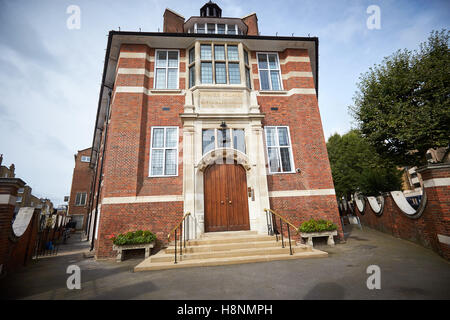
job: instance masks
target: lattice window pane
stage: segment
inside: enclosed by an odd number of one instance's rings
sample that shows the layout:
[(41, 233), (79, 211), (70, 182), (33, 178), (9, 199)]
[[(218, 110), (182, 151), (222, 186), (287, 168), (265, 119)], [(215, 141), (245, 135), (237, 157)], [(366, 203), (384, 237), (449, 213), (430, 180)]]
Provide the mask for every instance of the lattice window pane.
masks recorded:
[(241, 82), (240, 75), (239, 64), (237, 63), (229, 63), (228, 67), (229, 73), (229, 78), (230, 84), (240, 84)]
[(163, 173), (163, 164), (164, 150), (159, 149), (157, 150), (153, 150), (152, 154), (151, 169), (151, 175), (162, 175)]
[(236, 32), (235, 25), (228, 25), (228, 32), (226, 33), (231, 34), (236, 34)]
[(157, 57), (156, 66), (159, 67), (166, 67), (167, 65), (167, 51), (157, 51)]
[(204, 60), (210, 60), (212, 59), (211, 46), (212, 45), (201, 45), (201, 59)]
[(153, 138), (152, 147), (155, 148), (160, 148), (164, 147), (164, 128), (154, 128), (153, 131)]
[(234, 149), (236, 149), (244, 153), (246, 152), (245, 145), (245, 133), (243, 129), (233, 129), (233, 143)]
[(178, 140), (177, 133), (177, 129), (175, 128), (167, 128), (166, 131), (166, 139), (165, 146), (166, 148), (175, 147), (177, 146)]
[(168, 67), (178, 67), (178, 52), (176, 51), (169, 51), (168, 54)]
[(289, 148), (280, 148), (280, 152), (281, 158), (282, 168), (284, 172), (290, 172), (291, 170), (291, 162), (290, 157)]
[(252, 88), (251, 83), (251, 77), (249, 68), (245, 68), (246, 72), (246, 84), (249, 89), (251, 89)]
[(189, 63), (191, 63), (195, 61), (195, 48), (191, 48), (189, 51)]
[(261, 70), (260, 73), (260, 79), (261, 83), (260, 84), (261, 90), (270, 90), (269, 78), (268, 71), (266, 70)]
[(229, 45), (227, 46), (228, 56), (228, 60), (231, 61), (237, 61), (239, 60), (238, 47), (233, 45)]
[(263, 54), (258, 54), (258, 65), (260, 69), (268, 69), (267, 59), (267, 55)]
[(214, 149), (215, 149), (215, 130), (213, 129), (209, 129), (207, 130), (203, 130), (202, 135), (202, 144), (203, 154), (204, 154)]
[(270, 54), (268, 55), (269, 65), (270, 69), (278, 69), (278, 65), (277, 56), (274, 54)]
[(210, 84), (213, 83), (212, 67), (212, 63), (210, 62), (202, 62), (201, 65), (201, 79), (202, 83)]
[(215, 60), (225, 60), (225, 47), (222, 45), (215, 45), (214, 48), (214, 52)]
[(268, 150), (268, 156), (269, 162), (270, 172), (280, 172), (280, 168), (278, 156), (277, 148), (273, 148), (269, 147)]
[(280, 80), (279, 76), (279, 72), (277, 71), (272, 71), (270, 72), (272, 85), (272, 90), (281, 90)]
[(176, 150), (174, 149), (168, 149), (164, 151), (166, 152), (165, 156), (165, 175), (176, 175)]
[(215, 66), (216, 84), (226, 84), (227, 81), (226, 76), (226, 64), (224, 63), (216, 63)]
[(225, 34), (225, 24), (219, 24), (217, 25), (218, 33), (219, 34)]
[(154, 86), (158, 89), (166, 88), (166, 69), (157, 68), (156, 71), (156, 77), (155, 82), (156, 80), (156, 86)]
[(270, 146), (276, 146), (275, 132), (275, 128), (266, 128), (266, 133), (267, 145)]
[(195, 66), (191, 66), (189, 69), (189, 86), (190, 88), (194, 86), (195, 84)]
[(167, 88), (170, 89), (176, 89), (178, 86), (178, 69), (174, 69), (170, 68), (172, 69), (168, 69), (168, 81)]
[(278, 130), (279, 145), (282, 146), (287, 146), (289, 145), (289, 141), (287, 129), (286, 127), (279, 127)]

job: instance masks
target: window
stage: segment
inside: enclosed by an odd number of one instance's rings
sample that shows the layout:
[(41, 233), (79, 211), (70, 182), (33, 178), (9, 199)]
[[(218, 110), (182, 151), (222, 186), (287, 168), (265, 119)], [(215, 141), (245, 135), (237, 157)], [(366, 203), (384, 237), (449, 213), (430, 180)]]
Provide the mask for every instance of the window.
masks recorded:
[(292, 150), (289, 133), (289, 127), (279, 126), (277, 127), (265, 127), (266, 139), (266, 143), (269, 166), (269, 172), (271, 173), (294, 172), (294, 166), (293, 161)]
[(251, 79), (250, 70), (247, 66), (245, 69), (246, 76), (245, 74), (246, 78), (246, 84), (249, 89), (253, 88), (251, 86)]
[(17, 192), (20, 193), (24, 193), (24, 188), (19, 188)]
[(244, 129), (204, 129), (202, 132), (202, 150), (203, 154), (208, 152), (217, 148), (233, 148), (240, 151), (244, 153), (246, 152), (245, 143), (245, 133)]
[[(205, 23), (207, 24), (201, 23), (196, 23), (194, 26), (194, 33), (198, 33), (219, 34), (226, 34), (235, 35), (239, 34), (242, 35), (243, 31), (235, 24), (223, 24)], [(193, 32), (189, 28), (188, 33), (189, 33)]]
[(234, 45), (229, 45), (227, 46), (228, 54), (228, 60), (233, 61), (239, 61), (238, 47)]
[(280, 79), (280, 69), (278, 61), (278, 54), (264, 54), (258, 53), (258, 64), (260, 79), (260, 86), (261, 90), (282, 90), (282, 85)]
[(189, 52), (189, 64), (193, 63), (195, 60), (195, 47), (194, 47), (190, 49)]
[(233, 35), (237, 34), (236, 29), (237, 29), (236, 25), (227, 25), (227, 34), (231, 34)]
[(228, 68), (229, 74), (229, 78), (230, 84), (240, 84), (241, 82), (240, 76), (239, 63), (229, 63)]
[(189, 88), (193, 87), (195, 84), (195, 65), (194, 65), (190, 67), (189, 68)]
[(18, 203), (22, 202), (22, 197), (20, 196), (19, 195), (16, 199), (16, 203)]
[(179, 54), (178, 51), (158, 50), (156, 52), (155, 75), (155, 89), (178, 89), (178, 58)]
[(81, 162), (90, 162), (90, 156), (81, 156)]
[(151, 147), (150, 156), (150, 177), (167, 176), (176, 176), (178, 173), (178, 127), (152, 127)]
[[(200, 44), (200, 56), (201, 62), (200, 66), (201, 82), (203, 84), (241, 84), (238, 49), (237, 45), (227, 45), (219, 44), (215, 45), (207, 44)], [(237, 61), (232, 63), (231, 61)]]
[(86, 200), (87, 194), (86, 192), (82, 192), (80, 193), (76, 193), (75, 205), (78, 206), (82, 206), (86, 204)]

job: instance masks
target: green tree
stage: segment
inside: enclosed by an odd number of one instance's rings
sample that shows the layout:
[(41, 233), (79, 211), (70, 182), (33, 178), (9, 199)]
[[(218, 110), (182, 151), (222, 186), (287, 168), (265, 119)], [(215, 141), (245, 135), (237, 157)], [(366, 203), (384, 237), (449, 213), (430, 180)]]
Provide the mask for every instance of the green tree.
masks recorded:
[(384, 59), (382, 63), (373, 67), (366, 73), (361, 75), (358, 90), (354, 97), (354, 105), (349, 107), (362, 134), (383, 158), (389, 159), (398, 165), (415, 165), (426, 164), (425, 152), (430, 148), (447, 147), (450, 141), (450, 53), (448, 47), (449, 31), (443, 30), (439, 32), (433, 31), (426, 42), (421, 44), (419, 49), (413, 52), (407, 50), (399, 51)]
[(371, 145), (363, 138), (358, 130), (352, 130), (341, 136), (337, 133), (328, 138), (327, 147), (336, 193), (338, 197), (345, 196), (348, 200), (352, 193), (359, 191), (366, 195), (377, 195), (381, 192), (384, 192), (401, 189), (401, 171), (391, 163), (382, 159)]

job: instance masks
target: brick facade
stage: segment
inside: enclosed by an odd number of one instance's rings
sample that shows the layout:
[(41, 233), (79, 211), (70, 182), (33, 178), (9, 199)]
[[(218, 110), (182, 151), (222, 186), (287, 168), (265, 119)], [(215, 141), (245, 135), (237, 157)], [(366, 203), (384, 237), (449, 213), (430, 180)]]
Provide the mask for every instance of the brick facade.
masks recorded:
[[(232, 124), (236, 121), (246, 127), (253, 143), (246, 146), (247, 151), (256, 150), (262, 155), (264, 163), (262, 169), (267, 168), (264, 141), (258, 130), (268, 126), (289, 126), (295, 168), (299, 168), (300, 172), (281, 174), (271, 174), (261, 178), (257, 172), (259, 164), (253, 165), (247, 174), (249, 187), (256, 188), (261, 197), (266, 197), (268, 206), (283, 215), (297, 225), (312, 217), (330, 219), (339, 226), (339, 236), (343, 238), (320, 116), (313, 73), (317, 76), (309, 60), (314, 54), (310, 49), (285, 47), (278, 52), (284, 89), (278, 94), (266, 94), (259, 89), (259, 79), (256, 52), (268, 51), (263, 48), (250, 49), (244, 41), (237, 39), (236, 43), (243, 43), (249, 54), (253, 89), (257, 94), (255, 100), (251, 100), (250, 91), (246, 91), (244, 74), (240, 73), (242, 84), (237, 90), (250, 98), (242, 103), (257, 103), (257, 114), (240, 114), (233, 117), (228, 113), (204, 114), (199, 104), (203, 90), (215, 90), (214, 87), (203, 88), (197, 79), (196, 88), (188, 88), (189, 77), (187, 52), (192, 46), (176, 46), (176, 43), (186, 43), (185, 38), (170, 38), (170, 50), (179, 50), (178, 90), (154, 90), (155, 56), (156, 49), (166, 49), (162, 44), (155, 48), (148, 44), (140, 44), (122, 39), (117, 56), (116, 72), (110, 76), (114, 83), (108, 122), (97, 121), (100, 134), (94, 141), (98, 141), (98, 158), (95, 163), (97, 172), (91, 211), (94, 220), (97, 196), (100, 204), (97, 208), (98, 232), (91, 232), (95, 242), (96, 258), (105, 258), (114, 256), (110, 235), (139, 229), (154, 231), (160, 241), (165, 242), (169, 231), (187, 210), (191, 211), (197, 222), (203, 220), (202, 192), (193, 191), (202, 177), (195, 160), (200, 146), (191, 147), (185, 139), (191, 136), (195, 142), (205, 123), (220, 124), (225, 117)], [(170, 177), (149, 177), (150, 163), (151, 128), (156, 126), (174, 126), (179, 128), (178, 175)], [(262, 205), (251, 202), (252, 214), (254, 228), (264, 228), (260, 224), (265, 218)], [(257, 15), (251, 15), (246, 18), (249, 33), (257, 33)], [(165, 20), (170, 18), (173, 13), (166, 10)], [(220, 86), (221, 94), (226, 95), (226, 88)], [(195, 111), (206, 120), (197, 120)], [(263, 120), (247, 120), (256, 116)], [(261, 148), (257, 149), (259, 141), (263, 142)], [(169, 30), (170, 26), (165, 25), (163, 30)], [(104, 174), (100, 178), (101, 168)], [(292, 193), (284, 196), (283, 192)]]
[[(78, 151), (74, 157), (75, 159), (75, 163), (72, 180), (71, 190), (69, 199), (68, 214), (72, 216), (83, 216), (83, 221), (82, 225), (77, 225), (77, 229), (85, 229), (86, 227), (87, 219), (89, 211), (89, 199), (91, 192), (91, 187), (93, 176), (93, 171), (89, 165), (89, 161), (85, 162), (81, 161), (83, 157), (91, 157), (91, 147), (83, 150)], [(86, 196), (84, 204), (76, 204), (77, 193), (86, 193)]]

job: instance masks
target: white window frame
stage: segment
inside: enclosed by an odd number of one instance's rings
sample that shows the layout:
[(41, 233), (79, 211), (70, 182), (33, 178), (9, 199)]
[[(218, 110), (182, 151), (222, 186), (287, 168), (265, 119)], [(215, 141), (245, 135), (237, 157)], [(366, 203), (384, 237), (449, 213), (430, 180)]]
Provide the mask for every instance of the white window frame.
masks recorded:
[[(77, 192), (75, 198), (75, 206), (85, 206), (87, 202), (87, 192)], [(80, 203), (77, 203), (77, 198), (80, 193)], [(85, 195), (84, 198), (84, 202), (81, 202), (81, 201), (83, 198), (83, 194)]]
[[(150, 147), (149, 168), (149, 177), (153, 178), (156, 177), (177, 177), (178, 175), (178, 169), (179, 147), (179, 127), (175, 126), (154, 126), (152, 127), (151, 128)], [(161, 175), (152, 175), (151, 170), (151, 163), (153, 156), (153, 151), (154, 149), (161, 150), (163, 150), (163, 174)], [(166, 149), (175, 149), (176, 151), (176, 173), (173, 175), (166, 175), (165, 172), (165, 153)], [(176, 130), (177, 142), (176, 147), (166, 147), (166, 129), (169, 128), (176, 128)], [(164, 129), (164, 134), (163, 147), (159, 147), (153, 148), (153, 141), (154, 129)]]
[[(283, 82), (281, 74), (281, 66), (279, 57), (278, 52), (256, 52), (256, 60), (258, 69), (259, 83), (259, 87), (260, 91), (282, 91), (284, 90)], [(278, 64), (278, 70), (280, 82), (280, 89), (276, 90), (272, 89), (272, 80), (270, 76), (270, 71), (273, 69), (270, 69), (268, 57), (271, 54), (275, 54), (277, 58)], [(269, 83), (270, 89), (262, 89), (261, 82), (261, 70), (259, 65), (259, 61), (258, 54), (262, 54), (267, 56), (267, 59), (268, 69), (261, 69), (263, 70), (267, 70), (269, 74)]]
[[(266, 152), (268, 168), (268, 173), (271, 174), (276, 174), (295, 173), (295, 167), (292, 146), (292, 142), (290, 134), (290, 130), (289, 126), (265, 126), (264, 128), (265, 136)], [(272, 172), (271, 169), (269, 155), (269, 147), (272, 148), (276, 148), (277, 150), (277, 155), (279, 163), (280, 172)], [(288, 147), (289, 149), (290, 162), (291, 166), (291, 171), (283, 171), (283, 167), (281, 161), (281, 155), (280, 148), (285, 148)], [(286, 128), (288, 133), (289, 145), (287, 146), (279, 146), (278, 128)], [(274, 128), (275, 130), (275, 137), (276, 145), (274, 146), (269, 146), (268, 144), (267, 131), (268, 128)]]
[[(153, 88), (156, 90), (178, 90), (179, 88), (180, 64), (180, 50), (176, 49), (157, 49), (156, 51), (155, 49), (154, 70), (154, 79)], [(163, 69), (161, 68), (165, 68), (166, 72), (166, 81), (165, 88), (158, 88), (156, 87), (157, 83), (157, 69)], [(177, 82), (176, 80), (177, 85), (176, 88), (168, 88), (168, 70), (170, 69), (177, 69)], [(157, 62), (158, 52), (160, 52), (161, 51), (166, 51), (167, 53), (166, 67), (157, 67)], [(168, 65), (169, 61), (168, 54), (169, 51), (176, 51), (177, 53), (177, 60), (178, 62), (177, 67), (169, 67)]]

